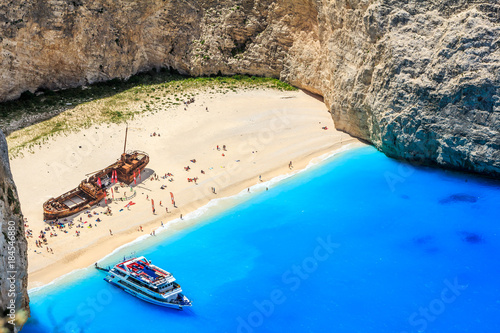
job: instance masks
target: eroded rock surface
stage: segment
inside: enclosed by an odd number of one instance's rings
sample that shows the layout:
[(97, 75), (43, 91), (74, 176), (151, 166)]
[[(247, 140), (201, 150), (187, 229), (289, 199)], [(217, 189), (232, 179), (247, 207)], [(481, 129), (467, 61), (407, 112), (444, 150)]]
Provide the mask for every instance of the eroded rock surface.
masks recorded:
[(168, 67), (190, 75), (229, 74), (247, 74), (278, 77), (290, 83), (323, 96), (338, 128), (371, 142), (389, 156), (430, 164), (500, 176), (500, 6), (496, 0), (475, 1), (459, 0), (420, 1), (414, 0), (243, 0), (229, 1), (141, 0), (50, 0), (11, 0), (0, 5), (0, 78), (0, 100), (16, 99), (23, 91), (72, 87), (115, 78), (126, 78), (135, 73), (153, 68)]
[(14, 328), (24, 321), (29, 313), (27, 287), (27, 243), (24, 234), (24, 224), (22, 216), (16, 187), (14, 183), (10, 169), (6, 142), (3, 134), (0, 130), (0, 221), (1, 225), (0, 244), (0, 308), (2, 312), (0, 316), (1, 321), (3, 317), (5, 322), (0, 322), (0, 330), (4, 327), (12, 331), (18, 331)]

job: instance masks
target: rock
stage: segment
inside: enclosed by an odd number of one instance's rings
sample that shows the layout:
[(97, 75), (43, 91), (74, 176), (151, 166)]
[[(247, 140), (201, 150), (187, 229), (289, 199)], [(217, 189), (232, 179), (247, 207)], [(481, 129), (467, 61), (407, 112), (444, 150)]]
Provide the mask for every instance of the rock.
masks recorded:
[(16, 98), (24, 91), (52, 90), (85, 85), (114, 78), (127, 78), (138, 72), (167, 67), (188, 75), (243, 74), (277, 77), (299, 87), (323, 96), (337, 128), (370, 142), (389, 156), (408, 160), (418, 164), (432, 164), (500, 177), (500, 41), (500, 4), (491, 0), (466, 1), (462, 0), (413, 1), (405, 0), (331, 0), (250, 0), (224, 1), (207, 0), (192, 2), (175, 0), (117, 1), (98, 0), (90, 2), (61, 0), (45, 1), (40, 0), (15, 2), (11, 0), (1, 5), (0, 60), (0, 101)]
[[(16, 323), (22, 325), (29, 314), (29, 298), (27, 292), (27, 242), (25, 237), (23, 217), (21, 211), (16, 187), (13, 181), (9, 163), (7, 145), (5, 138), (0, 130), (0, 217), (2, 233), (0, 235), (0, 307), (3, 315), (6, 315), (5, 322), (13, 319), (8, 316), (11, 312), (10, 308), (14, 309), (18, 317)], [(14, 329), (12, 325), (6, 323), (5, 327), (12, 331), (17, 332), (19, 328)]]

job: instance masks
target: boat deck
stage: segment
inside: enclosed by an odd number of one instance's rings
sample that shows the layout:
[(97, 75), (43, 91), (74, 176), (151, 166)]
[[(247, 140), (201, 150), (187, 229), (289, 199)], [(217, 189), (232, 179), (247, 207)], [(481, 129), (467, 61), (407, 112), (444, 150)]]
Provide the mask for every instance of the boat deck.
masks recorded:
[(156, 284), (161, 281), (171, 276), (171, 274), (153, 267), (146, 262), (144, 258), (139, 260), (135, 260), (127, 261), (116, 266), (124, 271), (128, 271), (133, 275), (147, 282), (152, 284)]
[(75, 196), (68, 198), (64, 201), (63, 202), (64, 204), (70, 208), (72, 208), (77, 205), (82, 203), (88, 201), (88, 198), (84, 198), (81, 196), (77, 194)]

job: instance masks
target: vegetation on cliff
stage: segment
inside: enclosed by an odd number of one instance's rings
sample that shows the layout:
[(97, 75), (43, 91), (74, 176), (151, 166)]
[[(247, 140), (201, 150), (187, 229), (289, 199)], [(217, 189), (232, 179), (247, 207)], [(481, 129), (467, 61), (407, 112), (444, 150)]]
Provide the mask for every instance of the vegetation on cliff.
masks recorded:
[[(201, 92), (216, 93), (225, 93), (239, 89), (260, 89), (297, 90), (293, 86), (272, 78), (238, 75), (227, 77), (220, 76), (214, 77), (187, 77), (163, 71), (158, 73), (145, 73), (137, 75), (126, 81), (117, 79), (84, 87), (64, 90), (57, 92), (46, 91), (42, 94), (26, 96), (18, 100), (8, 102), (0, 105), (0, 112), (2, 116), (2, 126), (11, 128), (20, 127), (8, 136), (9, 152), (11, 157), (15, 157), (25, 148), (31, 149), (41, 145), (52, 136), (98, 124), (109, 123), (120, 123), (140, 115), (165, 111), (169, 108), (177, 106)], [(20, 123), (21, 118), (24, 123)]]

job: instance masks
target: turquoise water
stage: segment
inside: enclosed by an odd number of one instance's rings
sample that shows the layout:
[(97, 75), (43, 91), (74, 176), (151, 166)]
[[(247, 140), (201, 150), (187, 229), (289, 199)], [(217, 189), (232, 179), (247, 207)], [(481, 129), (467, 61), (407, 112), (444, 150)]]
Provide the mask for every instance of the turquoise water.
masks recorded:
[[(433, 169), (412, 167), (387, 158), (372, 147), (349, 151), (285, 180), (265, 191), (244, 196), (242, 203), (218, 215), (203, 219), (196, 226), (144, 246), (140, 251), (157, 265), (171, 271), (193, 302), (193, 308), (182, 311), (161, 308), (136, 299), (103, 281), (104, 274), (90, 269), (73, 278), (31, 293), (32, 316), (23, 332), (296, 332), (500, 332), (500, 221), (499, 217), (500, 183)], [(129, 254), (131, 249), (124, 249), (114, 257), (106, 260), (108, 265), (118, 257)]]

